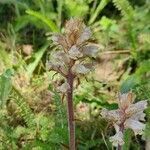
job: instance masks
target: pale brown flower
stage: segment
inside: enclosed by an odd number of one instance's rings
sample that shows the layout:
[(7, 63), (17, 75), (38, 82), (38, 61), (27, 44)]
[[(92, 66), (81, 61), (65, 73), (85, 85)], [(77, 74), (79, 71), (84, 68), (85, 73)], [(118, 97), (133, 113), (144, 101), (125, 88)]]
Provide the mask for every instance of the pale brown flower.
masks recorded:
[(120, 131), (118, 132), (113, 136), (109, 138), (110, 142), (112, 142), (113, 146), (117, 147), (119, 145), (117, 144), (122, 145), (124, 144), (123, 137), (123, 133)]
[(114, 120), (112, 121), (116, 122), (120, 120), (120, 117), (119, 110), (110, 110), (110, 111), (104, 108), (103, 110), (102, 108), (101, 114), (103, 117), (108, 119), (109, 120)]
[(147, 101), (140, 101), (134, 104), (132, 104), (125, 110), (126, 114), (131, 115), (139, 112), (142, 111), (147, 108)]
[(61, 85), (62, 86), (57, 87), (58, 91), (63, 92), (61, 93), (66, 93), (69, 88), (70, 90), (70, 87), (68, 83), (66, 82)]
[(77, 64), (73, 66), (73, 72), (76, 74), (86, 74), (90, 72), (90, 69), (86, 67), (84, 66), (86, 65), (81, 64)]
[(135, 135), (140, 134), (138, 135), (142, 135), (145, 128), (145, 124), (133, 119), (130, 118), (126, 120), (124, 124), (125, 128), (129, 128), (133, 130)]
[(118, 100), (119, 98), (118, 103), (120, 109), (127, 109), (125, 108), (129, 107), (130, 104), (132, 104), (135, 98), (135, 95), (131, 92), (127, 93), (126, 95), (126, 93), (122, 94), (119, 94), (119, 97)]
[[(116, 110), (110, 110), (110, 111), (106, 109), (102, 109), (101, 116), (113, 122), (115, 128), (117, 133), (118, 132), (121, 131), (123, 135), (123, 130), (127, 129), (128, 128), (132, 129), (135, 135), (140, 134), (140, 135), (144, 133), (143, 132), (145, 128), (145, 124), (140, 122), (141, 121), (145, 121), (145, 115), (143, 111), (147, 108), (147, 102), (146, 100), (140, 101), (134, 104), (133, 104), (135, 97), (135, 95), (131, 92), (122, 94), (119, 95), (118, 106), (119, 108)], [(117, 140), (115, 139), (117, 138), (121, 139), (121, 136), (118, 136), (118, 134), (112, 138), (111, 137), (111, 141), (115, 143), (114, 145), (116, 145)], [(118, 143), (118, 144), (122, 145), (119, 143)]]
[(74, 88), (74, 80), (77, 78), (79, 82), (79, 77), (84, 75), (92, 70), (93, 68), (94, 63), (91, 63), (91, 60), (88, 58), (94, 57), (96, 56), (98, 47), (93, 45), (93, 42), (91, 45), (90, 39), (92, 34), (90, 28), (86, 27), (82, 20), (78, 19), (71, 19), (65, 23), (64, 34), (54, 34), (51, 38), (51, 39), (53, 43), (52, 45), (56, 51), (52, 53), (50, 62), (47, 63), (48, 68), (55, 71), (60, 74), (64, 77), (66, 82), (57, 88), (59, 91), (63, 93), (63, 97), (66, 96), (68, 104), (67, 106), (68, 110), (68, 117), (69, 135), (70, 133), (69, 142), (69, 149), (76, 149), (75, 146), (75, 136), (74, 132), (75, 128), (74, 123), (73, 102), (73, 93), (72, 95)]
[(75, 45), (73, 45), (68, 52), (70, 58), (76, 60), (81, 57), (84, 55), (79, 51), (79, 48)]
[(98, 52), (98, 46), (93, 44), (89, 44), (85, 46), (84, 46), (82, 50), (83, 55), (86, 56), (92, 57), (96, 57)]
[[(67, 79), (71, 74), (71, 80), (73, 80), (76, 78), (80, 78), (78, 77), (83, 76), (91, 71), (94, 67), (93, 68), (94, 63), (91, 63), (90, 59), (88, 58), (94, 57), (96, 57), (96, 55), (98, 51), (98, 47), (96, 44), (89, 42), (92, 35), (89, 27), (86, 27), (82, 20), (78, 19), (71, 19), (66, 22), (64, 29), (64, 33), (63, 34), (59, 33), (56, 33), (51, 36), (51, 39), (53, 43), (53, 45), (55, 49), (51, 54), (50, 60), (47, 64), (47, 68), (61, 74), (66, 80), (66, 82), (68, 81)], [(58, 87), (58, 91), (65, 93), (68, 91), (69, 87), (68, 88), (68, 83), (65, 83)]]
[(59, 50), (52, 53), (51, 58), (51, 65), (51, 69), (56, 70), (54, 71), (64, 72), (66, 67), (66, 69), (71, 67), (73, 72), (77, 75), (78, 74), (85, 74), (91, 71), (92, 67), (89, 67), (89, 65), (85, 65), (80, 63), (86, 58), (84, 57), (96, 57), (96, 56), (98, 52), (98, 46), (95, 44), (89, 42), (89, 38), (90, 39), (92, 34), (91, 33), (90, 28), (86, 27), (82, 20), (78, 19), (71, 19), (65, 23), (64, 34), (54, 34), (51, 39), (56, 46), (57, 50), (58, 48)]

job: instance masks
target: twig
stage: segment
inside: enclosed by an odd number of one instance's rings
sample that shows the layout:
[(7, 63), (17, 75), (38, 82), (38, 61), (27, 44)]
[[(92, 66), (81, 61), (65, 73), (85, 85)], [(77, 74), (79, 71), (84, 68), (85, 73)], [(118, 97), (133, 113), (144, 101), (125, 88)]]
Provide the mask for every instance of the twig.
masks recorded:
[(112, 54), (130, 54), (130, 50), (117, 50), (115, 51), (109, 51), (101, 52), (101, 55)]

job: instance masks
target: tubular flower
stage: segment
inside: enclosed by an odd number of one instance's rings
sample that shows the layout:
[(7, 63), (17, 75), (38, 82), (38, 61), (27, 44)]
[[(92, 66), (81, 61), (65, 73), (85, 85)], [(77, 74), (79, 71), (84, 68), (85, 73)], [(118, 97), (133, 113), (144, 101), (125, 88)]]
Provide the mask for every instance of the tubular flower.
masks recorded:
[(47, 63), (47, 65), (48, 69), (53, 70), (59, 73), (64, 77), (66, 78), (70, 70), (74, 77), (87, 74), (88, 73), (93, 69), (93, 63), (91, 62), (85, 62), (87, 61), (86, 57), (91, 58), (96, 56), (98, 52), (98, 47), (96, 44), (89, 42), (92, 35), (90, 28), (86, 27), (84, 23), (79, 19), (70, 19), (70, 20), (66, 22), (64, 29), (64, 34), (56, 34), (52, 35), (51, 39), (55, 46), (56, 46), (56, 50), (55, 51), (51, 53), (51, 61)]
[(123, 138), (123, 134), (120, 130), (119, 132), (117, 132), (114, 136), (110, 137), (110, 142), (112, 142), (112, 143), (116, 148), (118, 146), (118, 142), (121, 146), (122, 145), (124, 144)]
[(59, 89), (57, 90), (63, 93), (66, 93), (69, 88), (70, 90), (70, 88), (69, 84), (65, 82), (66, 83), (64, 83), (56, 89)]
[(101, 116), (102, 114), (102, 117), (107, 119), (110, 121), (112, 121), (117, 133), (116, 134), (116, 135), (110, 138), (110, 141), (114, 143), (112, 144), (115, 146), (119, 145), (123, 145), (124, 142), (122, 142), (123, 140), (123, 131), (128, 128), (132, 129), (135, 135), (140, 134), (138, 135), (142, 135), (145, 128), (145, 124), (139, 121), (145, 121), (144, 116), (145, 118), (145, 115), (143, 111), (147, 108), (147, 102), (146, 100), (140, 101), (134, 104), (133, 104), (135, 97), (135, 95), (131, 92), (122, 94), (119, 95), (118, 106), (119, 108), (116, 110), (112, 110), (102, 109)]
[(70, 58), (75, 60), (83, 56), (83, 54), (78, 50), (80, 49), (75, 46), (77, 45), (73, 45), (68, 52), (69, 54), (69, 56)]
[(73, 71), (74, 73), (81, 74), (88, 74), (86, 73), (90, 72), (90, 68), (89, 70), (86, 66), (85, 68), (85, 65), (81, 64), (76, 64), (75, 66), (74, 64)]

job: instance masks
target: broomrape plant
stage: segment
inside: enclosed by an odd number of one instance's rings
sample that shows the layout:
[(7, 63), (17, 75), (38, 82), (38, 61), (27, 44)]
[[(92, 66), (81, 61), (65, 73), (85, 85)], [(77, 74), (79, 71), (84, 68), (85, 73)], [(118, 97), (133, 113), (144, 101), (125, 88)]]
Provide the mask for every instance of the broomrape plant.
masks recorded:
[(69, 137), (69, 148), (70, 150), (74, 150), (76, 149), (75, 144), (75, 125), (74, 118), (73, 101), (73, 97), (74, 83), (75, 79), (79, 79), (81, 75), (82, 76), (83, 76), (88, 73), (93, 69), (94, 65), (93, 63), (89, 61), (91, 57), (95, 57), (97, 54), (98, 50), (98, 46), (90, 41), (92, 34), (90, 28), (86, 27), (84, 23), (79, 19), (71, 19), (65, 23), (64, 34), (56, 34), (52, 36), (52, 40), (55, 45), (56, 45), (57, 49), (58, 50), (53, 53), (52, 54), (51, 60), (52, 61), (48, 62), (48, 68), (55, 71), (60, 74), (64, 77), (65, 81), (62, 85), (57, 88), (60, 92), (62, 92), (67, 99), (68, 117)]
[(112, 110), (102, 109), (101, 116), (113, 122), (114, 127), (116, 131), (116, 133), (114, 136), (110, 137), (110, 142), (119, 150), (121, 150), (124, 143), (123, 136), (125, 129), (129, 129), (128, 128), (132, 129), (135, 135), (142, 135), (145, 128), (145, 124), (139, 121), (145, 121), (144, 116), (145, 118), (145, 114), (143, 112), (147, 107), (147, 102), (146, 100), (140, 101), (134, 104), (133, 104), (135, 97), (133, 93), (131, 92), (124, 94), (120, 94), (119, 97), (118, 104), (119, 108), (116, 110)]

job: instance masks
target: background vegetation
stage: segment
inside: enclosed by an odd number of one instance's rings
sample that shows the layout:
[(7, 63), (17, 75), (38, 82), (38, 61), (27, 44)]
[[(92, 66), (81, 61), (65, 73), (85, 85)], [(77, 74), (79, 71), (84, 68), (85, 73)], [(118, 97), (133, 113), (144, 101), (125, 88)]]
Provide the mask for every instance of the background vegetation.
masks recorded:
[[(66, 20), (72, 17), (82, 18), (87, 25), (91, 28), (95, 39), (100, 48), (99, 56), (95, 59), (98, 64), (94, 73), (92, 73), (85, 79), (81, 79), (80, 83), (75, 92), (74, 99), (76, 119), (76, 128), (77, 146), (79, 150), (109, 150), (113, 149), (111, 144), (108, 139), (114, 132), (110, 127), (111, 125), (101, 118), (100, 113), (101, 108), (106, 108), (111, 109), (117, 107), (116, 100), (117, 91), (126, 92), (130, 90), (135, 92), (137, 96), (136, 100), (150, 99), (150, 6), (150, 1), (148, 0), (62, 0), (0, 0), (0, 93), (0, 149), (5, 150), (15, 150), (19, 149), (26, 150), (56, 150), (68, 148), (68, 137), (65, 100), (61, 100), (61, 95), (55, 91), (55, 86), (60, 84), (57, 79), (61, 77), (52, 72), (48, 72), (45, 65), (49, 58), (49, 54), (54, 50), (54, 46), (49, 39), (51, 38), (51, 34), (55, 32), (63, 32), (63, 27)], [(150, 108), (146, 109), (147, 117), (147, 125), (145, 133), (145, 137), (134, 137), (130, 130), (125, 133), (125, 142), (124, 150), (144, 150), (150, 139)]]

